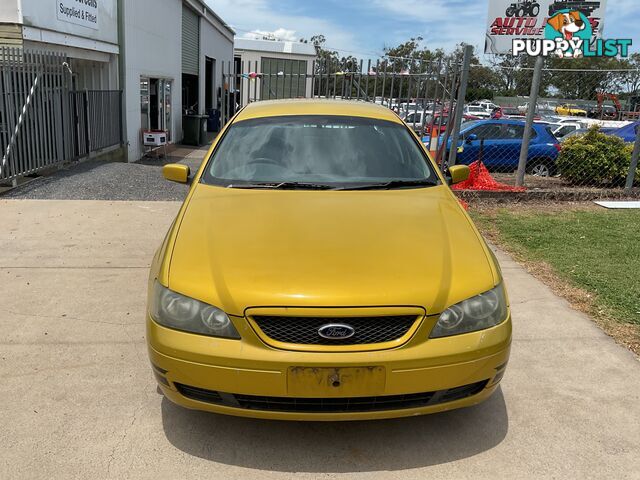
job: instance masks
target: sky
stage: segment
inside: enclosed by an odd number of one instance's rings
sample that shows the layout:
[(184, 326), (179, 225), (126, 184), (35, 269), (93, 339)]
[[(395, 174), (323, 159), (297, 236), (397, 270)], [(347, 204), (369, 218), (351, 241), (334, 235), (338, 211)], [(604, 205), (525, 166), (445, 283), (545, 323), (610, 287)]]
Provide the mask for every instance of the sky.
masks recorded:
[[(255, 37), (255, 33), (274, 33), (277, 38), (285, 40), (298, 40), (322, 33), (327, 39), (326, 45), (344, 55), (350, 54), (359, 58), (377, 58), (385, 47), (393, 47), (415, 36), (424, 37), (423, 45), (431, 49), (440, 48), (451, 50), (460, 42), (472, 44), (481, 52), (483, 48), (489, 0), (274, 0), (206, 0), (212, 9), (236, 30), (238, 37)], [(632, 52), (640, 52), (640, 30), (636, 27), (640, 16), (640, 0), (608, 0), (604, 31), (606, 38), (633, 38)]]

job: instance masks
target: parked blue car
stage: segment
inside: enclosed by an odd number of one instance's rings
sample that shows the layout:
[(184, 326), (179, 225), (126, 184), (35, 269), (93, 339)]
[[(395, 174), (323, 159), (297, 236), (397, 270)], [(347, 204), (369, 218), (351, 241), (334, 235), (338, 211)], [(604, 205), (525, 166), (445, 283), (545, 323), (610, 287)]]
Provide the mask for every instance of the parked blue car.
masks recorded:
[[(489, 170), (503, 172), (510, 172), (517, 169), (525, 126), (525, 121), (499, 119), (501, 120), (481, 120), (469, 122), (462, 125), (458, 146), (457, 163), (467, 165), (481, 158), (482, 162)], [(527, 162), (527, 171), (532, 174), (540, 176), (549, 176), (555, 174), (555, 163), (561, 147), (556, 138), (546, 124), (533, 124)], [(451, 138), (446, 146), (448, 151), (451, 147)]]
[(616, 136), (622, 138), (626, 142), (635, 142), (638, 131), (640, 128), (640, 121), (626, 125), (609, 133)]

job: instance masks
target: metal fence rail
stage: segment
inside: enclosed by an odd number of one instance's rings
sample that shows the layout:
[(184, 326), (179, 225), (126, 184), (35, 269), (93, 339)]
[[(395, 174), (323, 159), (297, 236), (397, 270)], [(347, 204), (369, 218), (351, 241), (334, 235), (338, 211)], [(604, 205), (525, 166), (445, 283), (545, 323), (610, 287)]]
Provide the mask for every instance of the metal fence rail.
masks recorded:
[(122, 143), (121, 118), (122, 92), (118, 90), (112, 91), (102, 91), (92, 90), (85, 92), (87, 105), (88, 119), (87, 129), (89, 133), (89, 145), (90, 151), (95, 151), (110, 147)]
[(79, 160), (98, 150), (121, 143), (121, 91), (71, 91), (72, 81), (66, 57), (61, 53), (34, 51), (3, 47), (0, 52), (0, 181), (15, 180), (19, 177), (65, 162)]
[[(516, 190), (521, 187), (549, 190), (618, 189), (635, 185), (640, 142), (640, 70), (559, 69), (539, 68), (497, 67), (495, 72), (518, 79), (518, 89), (512, 97), (495, 97), (494, 103), (503, 108), (498, 112), (473, 106), (466, 95), (467, 79), (474, 78), (475, 68), (485, 75), (488, 67), (482, 64), (468, 65), (474, 49), (467, 45), (456, 62), (448, 56), (432, 61), (382, 59), (374, 62), (351, 59), (347, 61), (317, 60), (305, 68), (298, 63), (272, 59), (267, 62), (227, 62), (223, 64), (223, 94), (221, 98), (221, 121), (224, 126), (240, 107), (256, 101), (289, 98), (351, 99), (378, 103), (396, 111), (406, 123), (418, 133), (443, 170), (453, 163), (476, 164), (479, 172), (485, 169), (507, 190)], [(600, 133), (586, 133), (597, 126)], [(525, 93), (531, 94), (527, 97), (515, 95)], [(639, 146), (632, 148), (636, 138)]]
[(535, 68), (501, 67), (505, 76), (520, 78), (520, 91), (530, 93), (527, 97), (496, 97), (494, 101), (502, 107), (499, 117), (487, 125), (463, 132), (460, 145), (467, 160), (478, 159), (503, 183), (542, 190), (556, 191), (560, 190), (573, 191), (631, 189), (636, 181), (638, 151), (633, 149), (634, 142), (640, 140), (640, 70), (565, 69), (545, 68), (543, 58), (538, 58)]
[(292, 69), (285, 61), (260, 64), (253, 61), (237, 63), (227, 62), (223, 64), (223, 83), (225, 89), (221, 98), (221, 122), (224, 126), (240, 107), (257, 101), (290, 98), (350, 99), (377, 103), (394, 110), (421, 136), (427, 136), (429, 147), (441, 163), (447, 138), (450, 133), (453, 122), (449, 122), (449, 112), (453, 110), (460, 82), (462, 65), (458, 62), (438, 60), (427, 62), (416, 62), (411, 65), (390, 61), (352, 60), (347, 62), (341, 62), (316, 60), (310, 64), (306, 70), (295, 64)]

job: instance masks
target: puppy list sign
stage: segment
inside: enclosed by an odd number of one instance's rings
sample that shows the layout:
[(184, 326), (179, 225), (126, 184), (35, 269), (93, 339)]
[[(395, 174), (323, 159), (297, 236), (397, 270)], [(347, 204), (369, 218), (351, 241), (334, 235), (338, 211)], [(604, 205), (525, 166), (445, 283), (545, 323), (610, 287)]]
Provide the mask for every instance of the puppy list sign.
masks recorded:
[(485, 43), (485, 53), (502, 54), (556, 55), (564, 57), (595, 56), (613, 56), (624, 53), (625, 46), (611, 43), (616, 41), (601, 41), (606, 0), (489, 0), (489, 13)]

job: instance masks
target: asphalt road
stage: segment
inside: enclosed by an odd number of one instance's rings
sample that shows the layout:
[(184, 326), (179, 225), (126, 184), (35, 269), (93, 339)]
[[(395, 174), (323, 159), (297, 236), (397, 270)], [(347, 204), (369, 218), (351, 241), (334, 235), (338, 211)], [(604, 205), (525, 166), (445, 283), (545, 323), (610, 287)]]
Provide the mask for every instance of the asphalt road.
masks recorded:
[(0, 287), (3, 293), (0, 314), (0, 479), (257, 478), (477, 479), (482, 478), (640, 478), (640, 362), (629, 352), (616, 344), (583, 315), (576, 312), (503, 254), (499, 254), (512, 302), (514, 333), (511, 360), (500, 390), (484, 404), (467, 409), (422, 417), (374, 422), (340, 423), (290, 423), (236, 418), (185, 410), (171, 404), (157, 392), (146, 354), (143, 318), (147, 272), (151, 257), (180, 205), (176, 202), (0, 200)]

